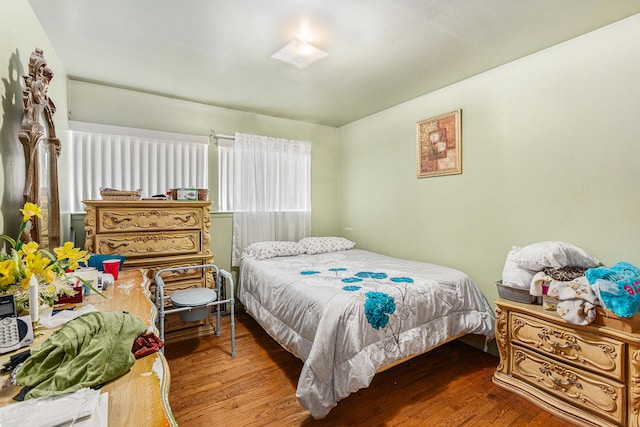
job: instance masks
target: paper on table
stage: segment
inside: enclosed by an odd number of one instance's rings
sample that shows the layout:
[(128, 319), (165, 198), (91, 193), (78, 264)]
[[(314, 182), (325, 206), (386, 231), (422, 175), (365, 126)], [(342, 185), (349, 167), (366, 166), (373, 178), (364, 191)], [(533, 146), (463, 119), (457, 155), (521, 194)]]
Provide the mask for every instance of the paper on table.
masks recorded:
[[(86, 388), (72, 393), (59, 396), (33, 399), (0, 407), (0, 425), (8, 427), (21, 427), (25, 426), (40, 427), (53, 427), (75, 422), (94, 413), (100, 399), (100, 391)], [(97, 424), (89, 424), (93, 426)]]
[(84, 314), (92, 312), (98, 311), (93, 305), (89, 304), (81, 307), (76, 310), (65, 310), (58, 312), (55, 316), (45, 317), (41, 318), (39, 324), (44, 327), (50, 329), (55, 328), (68, 322)]

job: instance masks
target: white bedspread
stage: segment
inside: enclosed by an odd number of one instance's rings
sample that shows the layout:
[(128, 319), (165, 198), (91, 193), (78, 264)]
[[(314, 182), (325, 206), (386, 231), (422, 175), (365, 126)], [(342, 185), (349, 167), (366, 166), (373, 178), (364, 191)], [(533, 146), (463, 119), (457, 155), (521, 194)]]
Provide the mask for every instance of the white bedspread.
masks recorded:
[(477, 286), (466, 274), (451, 268), (389, 257), (357, 249), (322, 254), (281, 257), (258, 261), (251, 257), (243, 258), (240, 269), (238, 297), (247, 310), (276, 341), (304, 362), (296, 393), (301, 404), (316, 418), (322, 418), (345, 396), (369, 385), (376, 372), (395, 361), (423, 352), (467, 333), (483, 334), (493, 338), (495, 320), (492, 310)]

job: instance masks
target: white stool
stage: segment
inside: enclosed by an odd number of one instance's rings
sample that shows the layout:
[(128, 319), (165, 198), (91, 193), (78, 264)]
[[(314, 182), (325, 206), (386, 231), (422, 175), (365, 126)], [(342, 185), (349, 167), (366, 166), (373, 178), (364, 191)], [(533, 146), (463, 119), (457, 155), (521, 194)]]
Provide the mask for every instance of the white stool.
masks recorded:
[[(220, 336), (220, 319), (221, 315), (220, 308), (221, 304), (229, 304), (230, 314), (231, 344), (231, 356), (235, 357), (235, 334), (234, 311), (234, 286), (231, 274), (212, 264), (177, 267), (158, 270), (155, 275), (155, 303), (158, 310), (158, 320), (161, 339), (164, 343), (164, 323), (166, 314), (178, 313), (182, 321), (189, 322), (199, 321), (207, 317), (211, 312), (211, 307), (216, 307), (216, 335)], [(169, 296), (164, 295), (164, 281), (161, 275), (165, 273), (197, 269), (203, 269), (203, 277), (206, 277), (206, 268), (213, 270), (215, 277), (215, 290), (201, 287), (175, 291)], [(229, 282), (229, 297), (223, 300), (218, 299), (221, 293), (221, 276)], [(174, 308), (165, 311), (165, 302), (169, 298)]]

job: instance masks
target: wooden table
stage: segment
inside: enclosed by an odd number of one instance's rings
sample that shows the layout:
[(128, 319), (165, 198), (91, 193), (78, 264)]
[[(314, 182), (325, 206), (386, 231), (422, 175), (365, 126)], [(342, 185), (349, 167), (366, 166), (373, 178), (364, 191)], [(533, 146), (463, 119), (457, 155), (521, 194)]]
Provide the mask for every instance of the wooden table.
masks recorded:
[[(167, 361), (160, 351), (137, 360), (127, 374), (102, 386), (101, 391), (108, 392), (108, 406), (109, 426), (117, 427), (127, 425), (154, 426), (178, 426), (172, 413), (168, 400), (170, 377)], [(93, 293), (84, 299), (84, 303), (90, 303), (100, 310), (124, 310), (141, 319), (156, 332), (155, 321), (157, 314), (155, 305), (150, 301), (149, 282), (144, 270), (134, 269), (120, 272), (118, 280), (103, 292), (107, 299)], [(10, 385), (9, 373), (3, 373), (0, 377), (0, 406), (13, 402), (13, 398), (22, 387)], [(43, 334), (37, 336), (33, 347), (45, 341), (52, 331), (45, 330)], [(11, 355), (24, 350), (24, 348), (0, 356), (0, 364), (4, 365)]]

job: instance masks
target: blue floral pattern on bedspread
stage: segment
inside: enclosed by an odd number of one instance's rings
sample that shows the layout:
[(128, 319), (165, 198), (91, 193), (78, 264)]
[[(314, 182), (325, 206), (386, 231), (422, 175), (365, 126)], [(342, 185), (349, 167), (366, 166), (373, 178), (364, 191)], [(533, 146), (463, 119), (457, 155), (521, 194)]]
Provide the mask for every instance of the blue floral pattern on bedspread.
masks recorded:
[(367, 292), (366, 294), (367, 300), (365, 304), (365, 314), (368, 321), (375, 329), (384, 328), (387, 324), (389, 319), (389, 315), (394, 313), (396, 309), (393, 297), (387, 294), (379, 292)]
[[(413, 277), (389, 277), (388, 273), (383, 272), (361, 271), (354, 273), (349, 273), (349, 269), (342, 267), (334, 267), (327, 270), (335, 279), (347, 284), (341, 288), (347, 292), (363, 291), (365, 297), (364, 304), (364, 312), (368, 323), (376, 330), (382, 330), (389, 326), (390, 316), (396, 314), (398, 318), (397, 331), (390, 330), (386, 333), (398, 347), (402, 320), (406, 320), (410, 310), (405, 309), (402, 316), (397, 311), (395, 298), (387, 293), (376, 290), (380, 284), (392, 285), (400, 291), (400, 295), (403, 301), (407, 293), (407, 285), (414, 283)], [(301, 275), (318, 275), (329, 278), (320, 271), (312, 270), (299, 271)]]

